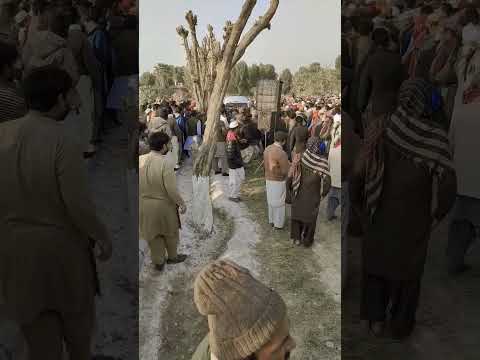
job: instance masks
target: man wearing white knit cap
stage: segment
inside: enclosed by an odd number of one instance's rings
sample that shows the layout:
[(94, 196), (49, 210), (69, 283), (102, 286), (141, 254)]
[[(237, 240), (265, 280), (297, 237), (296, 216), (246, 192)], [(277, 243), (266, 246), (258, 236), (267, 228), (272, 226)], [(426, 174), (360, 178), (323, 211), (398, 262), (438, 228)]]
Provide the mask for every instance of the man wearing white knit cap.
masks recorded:
[(209, 334), (202, 342), (193, 356), (192, 360), (289, 360), (291, 351), (296, 347), (295, 341), (290, 337), (286, 305), (278, 293), (262, 284), (252, 276), (248, 270), (228, 260), (218, 260), (205, 267), (196, 278), (194, 286), (194, 301), (200, 313), (204, 316), (208, 316)]

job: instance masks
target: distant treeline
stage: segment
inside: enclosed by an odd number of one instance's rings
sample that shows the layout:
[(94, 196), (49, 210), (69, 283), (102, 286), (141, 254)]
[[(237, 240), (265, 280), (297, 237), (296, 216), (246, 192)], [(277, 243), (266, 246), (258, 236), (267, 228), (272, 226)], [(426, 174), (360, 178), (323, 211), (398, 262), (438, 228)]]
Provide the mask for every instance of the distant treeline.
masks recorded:
[[(241, 60), (235, 67), (232, 73), (228, 91), (229, 95), (238, 95), (251, 96), (255, 94), (255, 88), (258, 80), (269, 79), (275, 80), (279, 79), (284, 82), (283, 89), (283, 93), (298, 96), (314, 96), (326, 93), (340, 93), (340, 63), (337, 58), (335, 69), (322, 67), (319, 63), (313, 63), (307, 66), (302, 66), (294, 74), (288, 69), (283, 70), (279, 76), (273, 64), (255, 64), (249, 65)], [(140, 104), (152, 103), (156, 98), (160, 97), (171, 96), (180, 85), (187, 89), (191, 89), (191, 80), (185, 67), (162, 64), (157, 64), (152, 71), (143, 73), (140, 78)]]

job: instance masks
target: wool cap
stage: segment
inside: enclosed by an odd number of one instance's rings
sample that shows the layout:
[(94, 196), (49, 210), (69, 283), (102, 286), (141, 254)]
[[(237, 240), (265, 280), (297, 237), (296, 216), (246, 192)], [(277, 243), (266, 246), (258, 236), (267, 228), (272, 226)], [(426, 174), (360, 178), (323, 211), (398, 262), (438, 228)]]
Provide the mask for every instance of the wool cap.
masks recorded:
[(208, 316), (209, 332), (209, 340), (211, 351), (219, 360), (241, 360), (255, 353), (271, 340), (272, 336), (286, 317), (287, 313), (286, 306), (279, 294), (264, 285), (253, 277), (248, 270), (229, 260), (217, 260), (204, 268), (196, 278), (194, 286), (194, 300), (201, 315)]

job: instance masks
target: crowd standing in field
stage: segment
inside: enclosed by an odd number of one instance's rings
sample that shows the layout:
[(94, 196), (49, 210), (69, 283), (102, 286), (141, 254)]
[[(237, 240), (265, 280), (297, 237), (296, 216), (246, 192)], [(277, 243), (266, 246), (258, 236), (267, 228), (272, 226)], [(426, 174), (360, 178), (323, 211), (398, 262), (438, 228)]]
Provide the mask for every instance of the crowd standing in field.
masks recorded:
[[(313, 244), (321, 199), (329, 197), (328, 220), (332, 221), (340, 201), (342, 184), (340, 171), (341, 139), (340, 97), (299, 99), (287, 98), (282, 100), (281, 113), (274, 115), (266, 129), (260, 126), (257, 112), (253, 103), (234, 108), (227, 104), (222, 108), (215, 140), (216, 144), (211, 176), (222, 178), (228, 176), (227, 197), (234, 203), (241, 202), (242, 184), (246, 177), (246, 171), (258, 171), (264, 164), (268, 221), (275, 230), (280, 232), (289, 227), (292, 244), (309, 248)], [(290, 326), (285, 303), (278, 293), (268, 288), (250, 275), (249, 271), (228, 260), (217, 260), (207, 266), (197, 275), (194, 286), (194, 302), (200, 314), (208, 317), (209, 333), (199, 345), (191, 360), (244, 359), (253, 360), (288, 359), (296, 345), (290, 334)], [(139, 195), (140, 213), (140, 236), (149, 246), (154, 270), (165, 272), (165, 264), (179, 264), (187, 259), (187, 254), (178, 254), (180, 215), (185, 213), (186, 206), (177, 189), (175, 172), (194, 160), (202, 143), (206, 125), (206, 115), (198, 112), (193, 101), (178, 102), (165, 99), (143, 107), (143, 115), (140, 120), (141, 135), (139, 139), (140, 159), (139, 164), (140, 191)], [(287, 202), (292, 208), (290, 226), (285, 226)]]
[[(228, 199), (233, 202), (241, 202), (241, 189), (245, 176), (246, 166), (255, 159), (262, 160), (265, 170), (268, 216), (270, 225), (278, 230), (284, 230), (286, 204), (292, 204), (290, 235), (293, 243), (307, 247), (312, 245), (315, 232), (320, 202), (325, 197), (329, 198), (328, 220), (334, 220), (336, 208), (340, 205), (340, 193), (342, 185), (340, 176), (341, 126), (340, 98), (333, 97), (299, 99), (283, 98), (279, 116), (273, 116), (268, 128), (259, 130), (258, 114), (253, 103), (233, 107), (227, 104), (222, 108), (217, 135), (213, 167), (214, 176), (228, 176)], [(179, 216), (177, 210), (185, 211), (185, 206), (176, 190), (175, 173), (188, 158), (194, 158), (201, 144), (206, 124), (206, 116), (196, 110), (194, 101), (179, 102), (164, 99), (143, 106), (143, 115), (140, 120), (141, 134), (139, 138), (140, 160), (140, 235), (148, 244), (153, 253), (162, 252), (153, 256), (156, 269), (163, 270), (165, 263), (179, 263), (186, 259), (185, 255), (177, 255), (176, 250), (179, 239)], [(158, 147), (158, 133), (162, 134), (160, 147)], [(167, 221), (168, 225), (156, 226), (163, 221)], [(169, 214), (169, 221), (164, 217)], [(165, 248), (168, 255), (165, 259)]]
[(433, 229), (452, 210), (445, 268), (453, 275), (461, 274), (470, 268), (463, 262), (466, 252), (473, 242), (479, 225), (480, 187), (476, 155), (478, 151), (476, 137), (479, 130), (477, 118), (480, 107), (479, 76), (480, 44), (479, 1), (445, 1), (376, 0), (370, 1), (342, 1), (342, 81), (344, 136), (345, 144), (342, 165), (342, 177), (349, 182), (349, 234), (362, 237), (362, 284), (361, 315), (375, 336), (384, 336), (388, 324), (391, 336), (401, 339), (408, 337), (413, 331), (429, 241)]
[[(96, 211), (91, 191), (87, 165), (97, 154), (98, 147), (112, 128), (125, 123), (132, 143), (138, 116), (127, 116), (129, 91), (138, 80), (138, 57), (130, 50), (138, 48), (138, 20), (136, 2), (131, 0), (92, 1), (52, 0), (0, 0), (0, 143), (2, 203), (0, 214), (0, 226), (2, 237), (0, 244), (0, 306), (1, 326), (5, 316), (19, 326), (27, 344), (29, 359), (63, 359), (64, 348), (72, 359), (91, 359), (95, 325), (95, 296), (99, 291), (94, 256), (103, 261), (110, 259), (112, 251), (111, 237)], [(6, 349), (8, 358), (21, 358), (19, 353), (11, 354), (12, 349)], [(134, 167), (125, 160), (125, 169)], [(0, 358), (4, 349), (0, 347)]]

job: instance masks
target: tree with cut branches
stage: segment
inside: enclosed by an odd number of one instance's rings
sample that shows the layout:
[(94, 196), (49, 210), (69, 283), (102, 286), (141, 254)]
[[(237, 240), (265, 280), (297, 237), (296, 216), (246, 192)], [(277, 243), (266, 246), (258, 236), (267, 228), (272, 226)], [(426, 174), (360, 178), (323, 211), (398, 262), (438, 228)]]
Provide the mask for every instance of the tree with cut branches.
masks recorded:
[[(204, 232), (210, 232), (213, 225), (213, 219), (210, 195), (210, 177), (211, 167), (215, 153), (215, 142), (222, 103), (227, 91), (233, 67), (239, 62), (248, 47), (263, 30), (271, 28), (271, 21), (276, 12), (279, 5), (279, 0), (270, 0), (269, 6), (265, 13), (257, 19), (248, 31), (244, 32), (246, 25), (257, 3), (257, 0), (245, 0), (236, 22), (227, 21), (224, 28), (223, 45), (216, 39), (213, 33), (213, 27), (209, 24), (207, 34), (200, 45), (197, 39), (197, 18), (192, 11), (187, 12), (186, 19), (189, 30), (182, 26), (177, 27), (177, 32), (182, 39), (186, 54), (188, 70), (193, 81), (193, 91), (200, 111), (207, 111), (207, 117), (206, 128), (203, 141), (194, 165), (193, 180), (194, 200), (193, 209), (194, 221)], [(188, 39), (190, 34), (190, 43)]]

